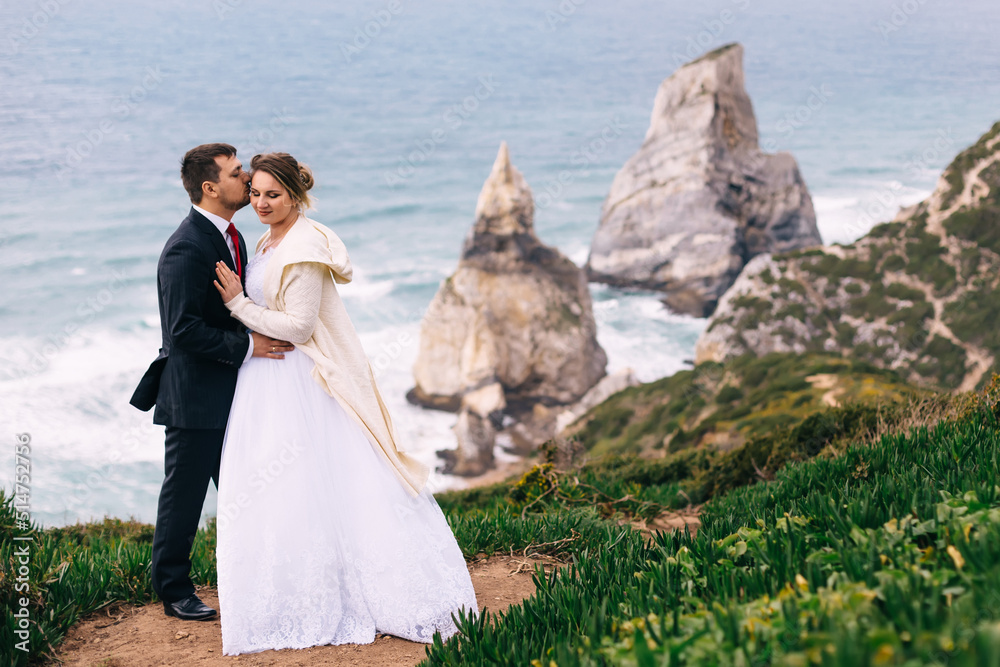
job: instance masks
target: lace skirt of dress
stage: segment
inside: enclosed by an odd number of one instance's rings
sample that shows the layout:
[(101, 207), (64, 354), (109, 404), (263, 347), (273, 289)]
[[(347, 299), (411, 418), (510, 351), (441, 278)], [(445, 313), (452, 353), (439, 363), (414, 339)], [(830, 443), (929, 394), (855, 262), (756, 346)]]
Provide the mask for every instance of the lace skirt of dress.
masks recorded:
[(218, 500), (218, 579), (224, 655), (233, 655), (262, 650), (348, 643), (371, 643), (378, 632), (427, 643), (437, 631), (446, 637), (457, 631), (451, 614), (477, 613), (475, 594), (463, 555), (440, 508), (427, 489), (416, 499), (408, 493), (353, 419), (311, 378), (312, 361), (298, 349), (281, 360), (253, 358), (241, 367), (223, 452)]

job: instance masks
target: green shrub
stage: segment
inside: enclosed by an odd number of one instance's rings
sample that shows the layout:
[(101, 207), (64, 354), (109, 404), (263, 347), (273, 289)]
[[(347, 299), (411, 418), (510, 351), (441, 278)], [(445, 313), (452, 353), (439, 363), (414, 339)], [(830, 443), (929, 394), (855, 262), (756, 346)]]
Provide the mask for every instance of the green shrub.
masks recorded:
[(782, 320), (787, 317), (790, 317), (795, 320), (804, 322), (807, 317), (807, 311), (804, 305), (790, 302), (785, 304), (775, 315), (775, 320), (778, 321)]
[(953, 214), (943, 223), (947, 232), (952, 235), (972, 242), (982, 247), (988, 248), (994, 252), (1000, 253), (1000, 201), (988, 201), (973, 209), (962, 209)]
[(621, 435), (635, 412), (631, 409), (626, 407), (609, 406), (605, 409), (595, 410), (580, 436), (583, 441), (594, 444), (599, 440), (612, 439)]
[(961, 279), (965, 282), (969, 282), (979, 274), (979, 269), (985, 258), (979, 247), (966, 247), (961, 250), (959, 259)]
[(895, 310), (895, 306), (889, 300), (884, 286), (880, 281), (869, 284), (867, 293), (851, 300), (847, 310), (853, 316), (871, 321), (891, 315)]
[(899, 238), (904, 230), (905, 224), (901, 222), (889, 222), (876, 225), (868, 232), (868, 236), (874, 238)]
[(901, 255), (893, 253), (885, 257), (883, 261), (882, 270), (888, 272), (895, 272), (902, 271), (906, 266), (906, 260)]
[(793, 294), (797, 294), (804, 297), (808, 295), (806, 289), (799, 281), (793, 280), (783, 276), (778, 281), (779, 287), (783, 296), (787, 296)]
[(774, 256), (775, 260), (781, 261), (800, 258), (825, 256), (827, 253), (823, 250), (819, 248), (810, 248), (806, 249), (790, 251), (783, 253), (776, 253)]
[(856, 334), (856, 330), (853, 326), (846, 322), (838, 322), (836, 326), (837, 336), (837, 343), (842, 347), (849, 347), (853, 345), (854, 339)]
[(906, 245), (906, 250), (909, 260), (906, 268), (907, 272), (933, 285), (937, 294), (945, 294), (954, 289), (956, 277), (955, 269), (942, 258), (947, 252), (936, 235), (921, 230), (912, 233)]
[(856, 295), (860, 294), (864, 291), (861, 283), (854, 281), (844, 284), (843, 288), (846, 293), (852, 295)]
[(910, 301), (916, 303), (921, 302), (925, 302), (924, 292), (908, 287), (902, 283), (892, 282), (886, 288), (886, 295), (892, 298)]
[(746, 294), (743, 294), (733, 299), (732, 304), (735, 309), (740, 309), (748, 311), (749, 316), (755, 320), (759, 320), (771, 310), (771, 302), (766, 299)]
[(841, 263), (841, 259), (832, 254), (822, 253), (822, 255), (811, 261), (806, 261), (801, 264), (803, 269), (815, 275), (828, 277), (834, 275)]
[(739, 387), (732, 385), (726, 385), (720, 390), (715, 399), (718, 404), (724, 404), (736, 401), (743, 397), (743, 391)]
[(971, 289), (959, 300), (947, 303), (944, 310), (944, 320), (955, 335), (964, 341), (985, 347), (995, 358), (1000, 359), (1000, 328), (997, 324), (1000, 320), (1000, 287), (986, 286)]
[(949, 190), (942, 199), (941, 210), (949, 208), (954, 200), (964, 190), (964, 175), (980, 160), (990, 155), (991, 150), (987, 148), (988, 142), (1000, 134), (1000, 122), (998, 122), (972, 146), (959, 153), (948, 167), (944, 171), (943, 176), (949, 186)]
[(930, 360), (918, 362), (915, 367), (918, 372), (925, 376), (934, 379), (942, 388), (957, 389), (966, 374), (967, 366), (966, 352), (963, 348), (942, 337), (934, 335), (923, 350), (923, 358)]

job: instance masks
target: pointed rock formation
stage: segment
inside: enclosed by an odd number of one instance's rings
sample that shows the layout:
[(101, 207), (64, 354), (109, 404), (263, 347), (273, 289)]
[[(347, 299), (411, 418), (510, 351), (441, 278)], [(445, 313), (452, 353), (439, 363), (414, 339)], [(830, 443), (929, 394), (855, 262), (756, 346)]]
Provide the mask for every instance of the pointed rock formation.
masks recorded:
[[(442, 284), (422, 322), (419, 355), (414, 367), (415, 386), (408, 396), (416, 404), (460, 412), (456, 433), (460, 445), (447, 469), (456, 474), (479, 474), (492, 465), (494, 440), (505, 415), (527, 424), (536, 415), (552, 412), (543, 408), (574, 403), (605, 375), (606, 356), (596, 339), (596, 329), (585, 273), (569, 259), (539, 241), (533, 229), (534, 199), (521, 173), (511, 165), (508, 150), (503, 143), (476, 205), (476, 222), (465, 242), (457, 271)], [(556, 415), (552, 414), (550, 430), (554, 430)]]
[(821, 243), (811, 198), (793, 157), (785, 152), (773, 155), (761, 153), (753, 107), (744, 87), (742, 46), (732, 43), (680, 68), (661, 84), (655, 100), (651, 123), (642, 146), (618, 173), (603, 206), (600, 226), (593, 240), (586, 271), (592, 280), (623, 286), (637, 286), (664, 291), (667, 305), (679, 312), (707, 317), (750, 259), (760, 253), (788, 251)]

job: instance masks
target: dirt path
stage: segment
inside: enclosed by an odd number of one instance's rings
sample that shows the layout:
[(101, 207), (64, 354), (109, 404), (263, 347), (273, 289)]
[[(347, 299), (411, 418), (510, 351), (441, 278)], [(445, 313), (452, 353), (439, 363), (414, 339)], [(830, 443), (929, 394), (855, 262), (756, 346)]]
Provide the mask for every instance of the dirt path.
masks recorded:
[(687, 529), (693, 536), (701, 527), (700, 515), (703, 505), (697, 505), (677, 510), (665, 511), (651, 520), (634, 519), (628, 523), (650, 537), (661, 532), (683, 531)]
[(842, 388), (837, 386), (838, 376), (834, 374), (816, 374), (804, 378), (816, 389), (826, 390), (821, 398), (822, 404), (837, 408), (840, 404), (836, 397), (846, 391)]
[[(983, 197), (989, 194), (990, 188), (980, 177), (981, 173), (990, 166), (1000, 160), (1000, 154), (995, 153), (980, 160), (964, 175), (962, 191), (948, 209), (942, 210), (942, 199), (945, 193), (950, 194), (950, 190), (945, 190), (939, 178), (939, 183), (929, 201), (928, 212), (927, 231), (940, 237), (944, 243), (947, 237), (942, 223), (953, 214), (964, 207), (972, 207)], [(992, 150), (1000, 143), (1000, 137), (996, 137), (986, 144), (987, 149)], [(957, 252), (958, 248), (952, 247), (950, 251)]]
[[(971, 170), (964, 175), (963, 188), (950, 207), (942, 211), (942, 197), (946, 191), (940, 183), (928, 202), (927, 231), (939, 237), (942, 244), (953, 258), (959, 257), (962, 248), (946, 233), (943, 222), (963, 207), (970, 208), (990, 192), (990, 187), (980, 177), (984, 170), (1000, 160), (1000, 153), (995, 153), (976, 163)], [(993, 366), (995, 360), (991, 354), (981, 347), (960, 341), (942, 321), (944, 302), (940, 299), (935, 299), (929, 286), (924, 286), (926, 298), (934, 305), (934, 319), (930, 331), (946, 338), (965, 349), (968, 361), (967, 372), (958, 390), (962, 392), (974, 390), (985, 373)], [(957, 291), (948, 301), (955, 301), (961, 299), (969, 288)], [(987, 143), (987, 148), (994, 149), (1000, 141), (1000, 136)]]
[[(60, 648), (58, 658), (64, 665), (86, 667), (139, 667), (196, 665), (200, 667), (212, 667), (224, 665), (263, 666), (334, 665), (376, 667), (417, 664), (425, 657), (425, 645), (381, 635), (370, 645), (326, 646), (300, 650), (269, 651), (226, 658), (221, 653), (221, 626), (219, 620), (207, 622), (187, 622), (165, 616), (160, 603), (143, 607), (127, 605), (100, 611), (84, 619), (73, 627)], [(531, 595), (535, 589), (531, 576), (534, 564), (546, 562), (494, 556), (490, 559), (470, 564), (470, 572), (480, 609), (503, 610)], [(205, 588), (198, 593), (207, 604), (218, 609), (218, 599), (215, 589)]]

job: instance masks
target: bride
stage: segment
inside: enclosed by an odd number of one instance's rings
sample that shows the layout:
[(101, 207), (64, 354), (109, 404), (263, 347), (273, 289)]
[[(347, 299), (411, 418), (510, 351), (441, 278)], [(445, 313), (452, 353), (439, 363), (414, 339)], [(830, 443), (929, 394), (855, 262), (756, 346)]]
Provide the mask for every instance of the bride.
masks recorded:
[(464, 558), (442, 512), (426, 486), (427, 468), (396, 448), (397, 437), (369, 363), (334, 284), (350, 282), (353, 273), (346, 248), (334, 232), (302, 215), (313, 180), (310, 170), (286, 153), (256, 155), (251, 162), (251, 202), (262, 222), (269, 226), (246, 270), (246, 297), (238, 276), (220, 262), (215, 284), (232, 315), (253, 330), (297, 345), (283, 360), (254, 357), (241, 367), (226, 433), (219, 478), (217, 566), (224, 655), (232, 655), (263, 650), (374, 641), (376, 631), (427, 644), (438, 631), (445, 638), (457, 631), (452, 615), (477, 613), (475, 594)]

